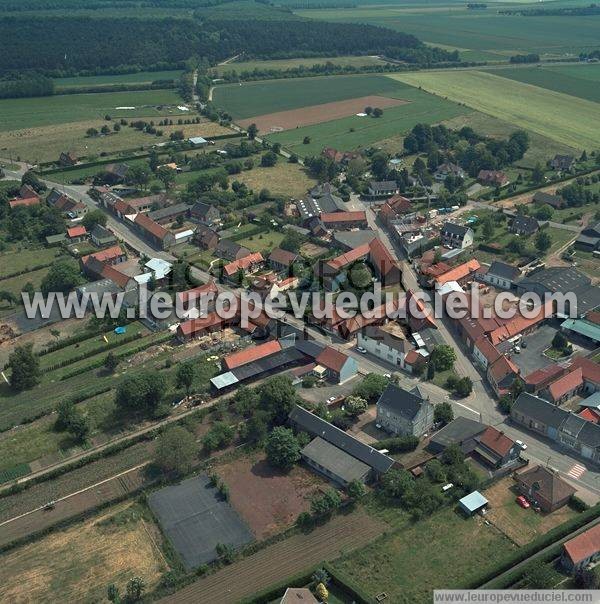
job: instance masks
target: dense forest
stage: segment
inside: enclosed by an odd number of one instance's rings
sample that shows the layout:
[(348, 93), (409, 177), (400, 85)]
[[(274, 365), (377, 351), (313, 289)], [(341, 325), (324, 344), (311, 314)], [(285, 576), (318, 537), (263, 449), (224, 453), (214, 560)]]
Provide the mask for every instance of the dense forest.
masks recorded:
[[(256, 58), (284, 58), (288, 56), (332, 56), (344, 54), (379, 54), (417, 64), (458, 60), (457, 54), (426, 46), (413, 36), (369, 25), (300, 20), (289, 21), (217, 20), (200, 21), (187, 19), (99, 19), (51, 17), (13, 17), (0, 18), (0, 73), (19, 70), (34, 70), (48, 72), (76, 73), (84, 70), (105, 69), (124, 65), (146, 67), (160, 63), (175, 64), (194, 56), (203, 58), (212, 63), (241, 52)], [(39, 34), (44, 31), (53, 33), (47, 36)]]
[(594, 4), (590, 4), (589, 6), (554, 8), (511, 9), (499, 11), (501, 14), (510, 15), (533, 16), (581, 16), (600, 15), (600, 5)]
[(0, 98), (17, 98), (43, 96), (48, 96), (54, 94), (54, 83), (50, 78), (44, 77), (36, 74), (32, 74), (27, 78), (19, 76), (13, 77), (9, 79), (0, 80)]

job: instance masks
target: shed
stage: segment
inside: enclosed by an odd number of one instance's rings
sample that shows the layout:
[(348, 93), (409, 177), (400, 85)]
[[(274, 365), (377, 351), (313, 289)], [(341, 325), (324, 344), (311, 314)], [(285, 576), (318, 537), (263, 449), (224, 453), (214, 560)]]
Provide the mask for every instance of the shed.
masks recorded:
[(488, 505), (488, 501), (479, 491), (475, 491), (459, 500), (459, 506), (462, 511), (469, 516), (474, 514)]

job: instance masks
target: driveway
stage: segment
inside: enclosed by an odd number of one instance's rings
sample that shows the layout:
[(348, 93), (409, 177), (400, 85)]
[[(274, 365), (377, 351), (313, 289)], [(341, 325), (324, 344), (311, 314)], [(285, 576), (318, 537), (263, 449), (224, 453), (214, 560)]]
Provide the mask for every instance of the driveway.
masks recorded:
[(526, 344), (526, 348), (522, 348), (521, 354), (512, 354), (511, 358), (520, 369), (522, 375), (526, 376), (537, 370), (551, 365), (554, 361), (543, 355), (544, 351), (551, 346), (552, 340), (557, 332), (556, 328), (550, 325), (542, 325), (538, 330), (522, 338)]

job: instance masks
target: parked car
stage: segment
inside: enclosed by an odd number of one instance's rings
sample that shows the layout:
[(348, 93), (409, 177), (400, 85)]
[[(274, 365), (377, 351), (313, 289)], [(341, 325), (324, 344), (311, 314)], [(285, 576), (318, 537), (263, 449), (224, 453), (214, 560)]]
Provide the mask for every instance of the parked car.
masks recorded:
[(387, 379), (391, 379), (392, 375), (388, 373), (384, 373), (386, 374), (383, 374), (383, 377)]
[(337, 397), (336, 396), (332, 396), (328, 398), (327, 401), (328, 404), (333, 402), (335, 401)]
[(366, 354), (367, 352), (368, 351), (364, 348), (359, 346), (357, 346), (357, 351), (362, 354)]
[(515, 442), (523, 451), (527, 449), (527, 446), (523, 441), (519, 440), (515, 440)]
[(530, 504), (524, 496), (521, 495), (516, 498), (516, 503), (517, 501), (518, 505), (524, 509), (526, 509), (530, 508)]

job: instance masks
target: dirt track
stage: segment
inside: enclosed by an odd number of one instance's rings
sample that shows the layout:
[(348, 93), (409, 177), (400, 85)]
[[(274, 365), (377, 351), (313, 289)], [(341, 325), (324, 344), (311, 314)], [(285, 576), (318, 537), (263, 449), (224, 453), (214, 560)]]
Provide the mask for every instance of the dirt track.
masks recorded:
[[(409, 101), (373, 95), (341, 101), (309, 106), (298, 109), (272, 113), (237, 121), (239, 125), (246, 128), (254, 122), (261, 133), (266, 134), (272, 131), (285, 130), (311, 125), (355, 115), (364, 111), (366, 106), (377, 107), (383, 109), (409, 103)], [(361, 119), (377, 119), (370, 117), (365, 117)]]
[(290, 576), (301, 573), (326, 560), (334, 559), (354, 549), (364, 546), (381, 534), (387, 526), (359, 511), (347, 515), (337, 516), (325, 525), (317, 528), (307, 534), (299, 534), (267, 547), (248, 557), (186, 587), (172, 595), (160, 600), (163, 604), (210, 602), (218, 602), (222, 604), (233, 604)]

